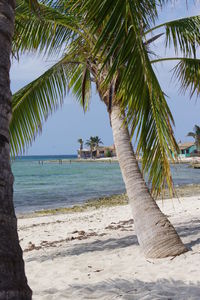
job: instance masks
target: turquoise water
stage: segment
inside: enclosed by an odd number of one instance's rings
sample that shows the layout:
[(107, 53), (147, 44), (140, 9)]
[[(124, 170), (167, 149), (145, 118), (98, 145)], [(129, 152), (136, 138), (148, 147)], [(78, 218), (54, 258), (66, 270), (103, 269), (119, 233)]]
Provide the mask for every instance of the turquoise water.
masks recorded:
[[(31, 156), (16, 159), (12, 164), (12, 169), (15, 177), (14, 190), (14, 203), (17, 212), (28, 212), (36, 210), (57, 207), (64, 207), (82, 203), (87, 200), (93, 198), (125, 192), (125, 187), (122, 179), (120, 170), (117, 162), (107, 163), (99, 162), (88, 162), (84, 163), (80, 162), (65, 163), (61, 164), (57, 163), (45, 163), (45, 161), (53, 159), (72, 159), (76, 156), (43, 156), (37, 157)], [(189, 168), (188, 165), (181, 164), (171, 168), (175, 185), (196, 184), (200, 183), (200, 170)], [(39, 161), (44, 161), (44, 164), (39, 164)]]

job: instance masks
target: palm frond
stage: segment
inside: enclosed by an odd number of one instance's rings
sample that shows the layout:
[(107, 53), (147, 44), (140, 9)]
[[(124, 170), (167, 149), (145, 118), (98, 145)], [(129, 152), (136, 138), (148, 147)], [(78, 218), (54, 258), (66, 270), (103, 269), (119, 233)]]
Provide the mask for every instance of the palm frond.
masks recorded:
[(196, 125), (194, 126), (194, 130), (196, 134), (196, 135), (200, 135), (200, 126)]
[(165, 34), (163, 33), (159, 33), (161, 34), (154, 35), (153, 37), (146, 40), (145, 39), (144, 45), (147, 46), (152, 43), (158, 39)]
[(175, 67), (174, 70), (173, 77), (177, 79), (180, 83), (181, 87), (180, 88), (181, 91), (185, 93), (188, 89), (191, 97), (195, 94), (198, 96), (200, 95), (200, 59), (184, 58), (182, 58)]
[(191, 137), (195, 138), (196, 135), (194, 134), (196, 133), (190, 132), (186, 135), (189, 137)]
[(83, 72), (82, 79), (82, 105), (85, 112), (88, 106), (91, 93), (91, 83), (90, 72), (87, 67), (88, 66), (86, 66)]
[(91, 82), (90, 73), (86, 65), (84, 64), (80, 64), (74, 68), (73, 73), (70, 80), (69, 84), (69, 88), (72, 92), (72, 93), (75, 97), (76, 100), (80, 103), (84, 110), (84, 113), (89, 107), (89, 103), (91, 95)]
[(200, 29), (200, 16), (196, 15), (198, 16), (194, 16), (175, 20), (161, 24), (153, 28), (152, 28), (145, 33), (147, 33), (151, 32), (159, 28), (163, 28), (165, 29), (166, 41), (166, 47), (171, 47), (172, 45), (174, 49), (176, 54), (177, 54), (179, 50), (183, 53), (183, 55), (187, 57), (196, 56), (196, 47), (200, 45), (200, 37), (199, 33)]
[(13, 41), (13, 52), (17, 52), (19, 54), (30, 51), (37, 51), (44, 54), (59, 54), (70, 41), (79, 34), (84, 35), (83, 31), (80, 31), (80, 22), (71, 14), (65, 14), (55, 8), (44, 4), (39, 4), (40, 11), (40, 15), (31, 11), (28, 4), (22, 0), (17, 0), (16, 16), (15, 25), (15, 31)]
[(20, 90), (13, 96), (12, 105), (13, 114), (10, 126), (11, 148), (11, 155), (14, 156), (24, 152), (26, 148), (30, 145), (42, 128), (42, 124), (52, 112), (56, 110), (63, 103), (63, 99), (66, 93), (68, 80), (67, 81), (68, 66), (65, 65), (65, 60), (61, 60), (42, 75), (38, 78)]
[(39, 5), (38, 1), (36, 0), (24, 0), (25, 3), (29, 5), (30, 8), (34, 11), (36, 11), (38, 9)]
[[(135, 71), (138, 75), (132, 78), (135, 90), (130, 98), (125, 98), (125, 102), (122, 103), (123, 107), (128, 107), (127, 112), (127, 120), (131, 127), (132, 136), (136, 131), (136, 140), (138, 141), (137, 150), (138, 153), (143, 152), (142, 167), (144, 173), (149, 174), (149, 179), (152, 185), (152, 192), (156, 195), (160, 193), (167, 185), (172, 195), (173, 193), (173, 183), (170, 170), (170, 166), (169, 159), (173, 160), (172, 156), (172, 152), (176, 155), (178, 148), (174, 136), (172, 126), (174, 121), (166, 101), (165, 96), (161, 88), (153, 70), (150, 66), (150, 62), (148, 61), (148, 57), (146, 57), (146, 64), (148, 68), (146, 75), (139, 64), (135, 65)], [(124, 93), (126, 94), (126, 88)]]
[(67, 90), (70, 90), (75, 96), (77, 100), (83, 107), (84, 111), (88, 110), (91, 93), (91, 82), (89, 70), (87, 68), (87, 60), (86, 62), (83, 54), (82, 56), (82, 60), (78, 61), (78, 57), (80, 60), (82, 55), (75, 52), (73, 47), (68, 49), (68, 53), (56, 64), (35, 80), (17, 92), (13, 97), (12, 105), (13, 113), (12, 119), (10, 124), (11, 146), (11, 153), (14, 157), (17, 154), (22, 153), (30, 145), (42, 128), (42, 124), (52, 112), (54, 112), (63, 102)]
[[(86, 13), (86, 18), (87, 22), (92, 23), (94, 29), (99, 29), (102, 25), (107, 19), (107, 33), (112, 32), (115, 25), (115, 21), (117, 22), (122, 15), (124, 6), (128, 15), (129, 13), (129, 7), (131, 6), (134, 14), (136, 19), (146, 27), (150, 27), (151, 24), (154, 23), (158, 16), (158, 8), (160, 8), (167, 4), (171, 0), (137, 0), (133, 1), (127, 0), (128, 1), (119, 0), (115, 1), (107, 0), (98, 0), (94, 1), (90, 0), (81, 1), (82, 11)], [(74, 2), (74, 11), (80, 6), (80, 1), (76, 0)], [(104, 27), (103, 36), (105, 33), (105, 29)], [(123, 9), (120, 11), (120, 7)]]

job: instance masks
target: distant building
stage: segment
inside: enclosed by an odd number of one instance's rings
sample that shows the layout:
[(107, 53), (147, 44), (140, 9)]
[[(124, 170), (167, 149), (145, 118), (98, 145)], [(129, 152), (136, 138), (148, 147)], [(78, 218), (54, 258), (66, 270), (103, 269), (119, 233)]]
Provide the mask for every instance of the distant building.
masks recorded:
[(180, 150), (179, 155), (179, 157), (189, 157), (197, 155), (197, 150), (196, 146), (194, 142), (187, 142), (185, 143), (179, 143), (178, 145)]
[(110, 157), (114, 157), (116, 156), (116, 152), (115, 147), (114, 145), (110, 146), (100, 146), (92, 151), (92, 154), (90, 149), (86, 149), (78, 150), (78, 158), (84, 158), (82, 159), (91, 158), (101, 158)]
[(87, 158), (91, 158), (91, 151), (87, 149), (84, 149), (76, 151), (78, 152), (78, 158), (82, 158), (86, 159)]
[(116, 156), (116, 152), (115, 147), (114, 145), (106, 147), (104, 146), (99, 146), (96, 151), (96, 156), (97, 158), (106, 157), (112, 157)]

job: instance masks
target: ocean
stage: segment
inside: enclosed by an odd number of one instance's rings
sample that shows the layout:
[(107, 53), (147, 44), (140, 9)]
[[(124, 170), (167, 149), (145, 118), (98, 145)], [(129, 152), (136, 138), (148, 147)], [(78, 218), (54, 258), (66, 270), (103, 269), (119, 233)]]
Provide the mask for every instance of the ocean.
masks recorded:
[[(14, 204), (17, 213), (22, 213), (51, 208), (71, 206), (82, 203), (90, 199), (121, 193), (125, 192), (125, 188), (118, 163), (114, 162), (110, 163), (106, 162), (72, 162), (59, 164), (50, 161), (62, 159), (73, 160), (77, 156), (25, 156), (17, 158), (12, 164), (12, 170), (15, 177), (14, 188)], [(200, 170), (191, 168), (186, 164), (172, 165), (172, 174), (175, 185), (200, 184)]]

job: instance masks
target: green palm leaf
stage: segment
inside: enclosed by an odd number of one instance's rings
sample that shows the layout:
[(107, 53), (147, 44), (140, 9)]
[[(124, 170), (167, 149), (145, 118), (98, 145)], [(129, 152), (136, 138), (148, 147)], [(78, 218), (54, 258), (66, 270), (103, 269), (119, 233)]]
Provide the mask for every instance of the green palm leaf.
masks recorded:
[(90, 73), (86, 66), (83, 64), (79, 64), (74, 70), (72, 75), (70, 79), (69, 85), (69, 89), (73, 91), (72, 92), (78, 102), (80, 103), (84, 110), (85, 112), (88, 108), (91, 95), (91, 84)]
[(183, 55), (188, 57), (195, 56), (196, 56), (196, 46), (200, 46), (200, 37), (199, 33), (200, 29), (200, 16), (191, 16), (193, 17), (188, 17), (161, 24), (147, 31), (145, 34), (149, 33), (157, 29), (165, 29), (166, 43), (166, 47), (171, 47), (172, 45), (174, 49), (176, 54), (177, 54), (179, 50), (183, 53)]
[(69, 70), (66, 68), (63, 60), (62, 60), (52, 67), (41, 76), (17, 92), (13, 97), (12, 103), (13, 113), (12, 119), (10, 125), (11, 147), (11, 154), (13, 155), (21, 153), (31, 144), (35, 137), (41, 130), (43, 121), (46, 120), (50, 113), (54, 111), (62, 104), (65, 93), (67, 89), (67, 80), (66, 73)]
[(196, 133), (190, 132), (186, 135), (189, 137), (191, 137), (195, 138), (196, 135), (194, 134)]
[(182, 92), (187, 92), (185, 91), (189, 90), (191, 98), (196, 92), (197, 97), (198, 96), (200, 95), (200, 59), (184, 58), (182, 58), (175, 67), (173, 76), (180, 82), (181, 86), (181, 88), (180, 88)]
[[(80, 31), (80, 22), (77, 22), (73, 14), (65, 14), (61, 11), (58, 11), (57, 9), (47, 5), (41, 4), (39, 6), (40, 12), (40, 16), (35, 12), (30, 10), (29, 4), (21, 0), (17, 0), (16, 16), (15, 25), (15, 31), (13, 48), (13, 52), (20, 54), (26, 51), (34, 51), (36, 50), (41, 53), (51, 55), (49, 54), (58, 55), (64, 48), (68, 44), (69, 40), (73, 40), (78, 34), (84, 35), (84, 31)], [(49, 2), (48, 0), (43, 2)]]
[(88, 109), (91, 92), (91, 86), (90, 73), (85, 71), (87, 65), (83, 62), (78, 62), (74, 57), (74, 53), (69, 51), (68, 55), (67, 55), (42, 75), (38, 78), (17, 92), (13, 97), (12, 105), (13, 113), (12, 119), (10, 124), (11, 152), (12, 156), (23, 153), (26, 148), (30, 146), (32, 142), (41, 130), (43, 122), (47, 119), (49, 115), (62, 105), (67, 90), (71, 90), (83, 107), (85, 112)]
[[(128, 107), (127, 112), (127, 120), (131, 127), (132, 135), (137, 131), (136, 138), (138, 141), (137, 152), (142, 151), (143, 155), (142, 165), (144, 173), (149, 173), (149, 178), (152, 183), (152, 192), (156, 193), (160, 193), (165, 186), (167, 184), (173, 194), (173, 187), (170, 169), (169, 159), (172, 158), (170, 148), (176, 155), (178, 148), (173, 134), (172, 125), (174, 122), (163, 92), (152, 68), (148, 56), (146, 56), (145, 65), (148, 67), (146, 73), (142, 68), (142, 61), (139, 65), (139, 54), (137, 57), (137, 64), (135, 61), (135, 70), (131, 69), (131, 72), (135, 71), (138, 76), (134, 76), (132, 84), (136, 87), (130, 98), (125, 97), (122, 105)], [(131, 86), (129, 91), (125, 90), (124, 94), (131, 93), (132, 88)]]

